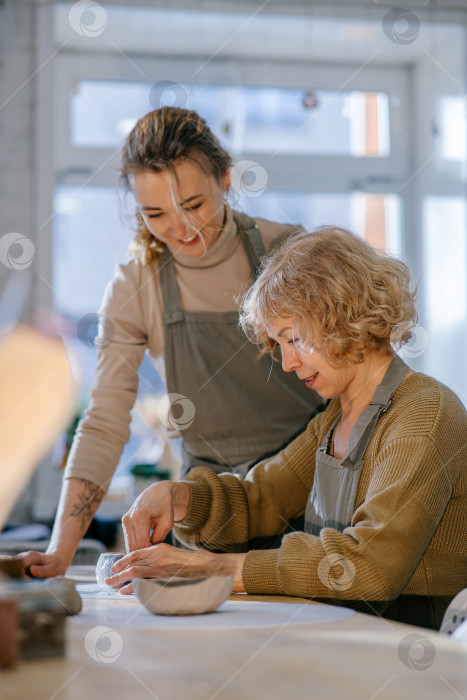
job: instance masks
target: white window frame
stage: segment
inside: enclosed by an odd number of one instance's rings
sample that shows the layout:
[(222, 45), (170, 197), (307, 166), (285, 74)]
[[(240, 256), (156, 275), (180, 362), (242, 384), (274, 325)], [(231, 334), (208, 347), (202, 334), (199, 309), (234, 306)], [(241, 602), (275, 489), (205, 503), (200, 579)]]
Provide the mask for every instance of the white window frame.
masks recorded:
[[(241, 156), (261, 164), (268, 172), (268, 188), (286, 191), (345, 192), (354, 191), (383, 192), (395, 192), (407, 176), (409, 165), (406, 138), (409, 129), (396, 129), (396, 124), (409, 122), (409, 72), (402, 67), (384, 68), (342, 66), (278, 65), (274, 67), (273, 79), (270, 71), (265, 75), (264, 66), (252, 61), (225, 61), (209, 61), (209, 76), (199, 75), (197, 83), (205, 84), (305, 88), (337, 90), (381, 91), (388, 94), (390, 114), (390, 154), (386, 157), (319, 156), (278, 154), (273, 157), (263, 153), (243, 152)], [(134, 69), (127, 59), (117, 55), (95, 56), (63, 53), (56, 62), (55, 80), (56, 84), (54, 112), (56, 119), (54, 127), (54, 162), (57, 179), (61, 182), (81, 184), (91, 176), (93, 184), (115, 184), (115, 168), (118, 164), (119, 150), (79, 147), (73, 147), (69, 138), (70, 100), (64, 106), (63, 95), (69, 95), (74, 83), (80, 80), (114, 80), (117, 74), (119, 81), (154, 83), (169, 79), (175, 83), (190, 84), (186, 79), (192, 64), (186, 59), (152, 59), (129, 56), (145, 74), (144, 78)]]

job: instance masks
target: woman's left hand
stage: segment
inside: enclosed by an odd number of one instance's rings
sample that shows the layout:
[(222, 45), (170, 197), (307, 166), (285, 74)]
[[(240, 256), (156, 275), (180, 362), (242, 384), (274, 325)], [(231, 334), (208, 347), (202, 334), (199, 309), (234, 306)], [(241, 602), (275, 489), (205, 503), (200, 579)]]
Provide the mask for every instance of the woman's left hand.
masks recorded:
[(112, 576), (106, 579), (106, 583), (113, 588), (120, 588), (120, 593), (128, 594), (133, 592), (133, 587), (130, 581), (135, 578), (151, 578), (162, 579), (177, 576), (188, 578), (192, 578), (200, 576), (231, 575), (234, 579), (234, 592), (244, 592), (241, 573), (246, 554), (216, 554), (202, 549), (194, 551), (180, 549), (165, 543), (161, 543), (153, 546), (131, 552), (115, 563), (112, 569)]

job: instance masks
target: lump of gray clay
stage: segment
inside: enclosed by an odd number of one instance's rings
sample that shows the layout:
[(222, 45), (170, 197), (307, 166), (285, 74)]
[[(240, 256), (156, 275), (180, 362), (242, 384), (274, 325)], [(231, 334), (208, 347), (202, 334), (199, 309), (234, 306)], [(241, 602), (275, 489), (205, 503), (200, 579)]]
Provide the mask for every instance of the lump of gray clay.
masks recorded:
[(207, 613), (216, 610), (231, 594), (233, 586), (233, 578), (229, 576), (211, 576), (213, 577), (189, 578), (174, 577), (167, 579), (147, 579), (137, 578), (133, 580), (134, 589), (139, 600), (152, 613), (162, 615), (186, 615)]

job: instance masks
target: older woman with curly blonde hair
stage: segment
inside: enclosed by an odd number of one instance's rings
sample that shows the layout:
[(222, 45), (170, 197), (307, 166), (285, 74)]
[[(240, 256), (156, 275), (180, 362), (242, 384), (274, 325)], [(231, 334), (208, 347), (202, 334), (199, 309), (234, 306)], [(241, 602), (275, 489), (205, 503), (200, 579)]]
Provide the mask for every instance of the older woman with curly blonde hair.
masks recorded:
[[(412, 371), (394, 351), (409, 340), (416, 316), (409, 272), (404, 262), (377, 252), (358, 237), (342, 229), (324, 226), (313, 234), (295, 234), (265, 260), (258, 278), (243, 298), (241, 324), (263, 353), (280, 349), (283, 367), (331, 402), (325, 412), (313, 418), (303, 433), (278, 454), (257, 464), (243, 480), (232, 474), (218, 475), (203, 467), (191, 470), (183, 483), (159, 483), (144, 491), (123, 520), (129, 542), (136, 540), (136, 533), (152, 530), (154, 546), (131, 552), (117, 564), (109, 583), (117, 586), (135, 577), (190, 576), (219, 573), (232, 574), (236, 591), (301, 596), (353, 607), (392, 619), (438, 629), (446, 606), (467, 581), (467, 482), (465, 464), (467, 449), (467, 414), (457, 395), (435, 379)], [(304, 518), (302, 530), (286, 534), (277, 549), (256, 548), (281, 533), (300, 515)], [(201, 551), (185, 552), (160, 543), (175, 522), (178, 538)]]

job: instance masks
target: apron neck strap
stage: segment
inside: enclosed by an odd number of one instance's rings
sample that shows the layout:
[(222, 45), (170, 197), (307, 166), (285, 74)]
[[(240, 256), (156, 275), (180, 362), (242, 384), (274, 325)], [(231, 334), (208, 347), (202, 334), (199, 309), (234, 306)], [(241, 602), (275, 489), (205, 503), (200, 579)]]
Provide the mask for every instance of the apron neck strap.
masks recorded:
[[(166, 245), (159, 258), (159, 271), (164, 313), (164, 322), (173, 323), (180, 321), (183, 317), (179, 290), (172, 259), (173, 255)], [(254, 219), (243, 213), (232, 212), (237, 226), (237, 232), (242, 242), (250, 264), (250, 268), (254, 278), (256, 277), (260, 259), (264, 256), (265, 251), (261, 235)]]
[(385, 374), (381, 383), (376, 389), (371, 402), (369, 406), (376, 406), (381, 408), (380, 413), (388, 409), (390, 405), (392, 397), (402, 380), (410, 369), (406, 363), (395, 353), (393, 358)]
[(343, 460), (343, 466), (354, 466), (361, 460), (368, 444), (376, 424), (381, 414), (385, 412), (389, 407), (393, 396), (402, 380), (410, 369), (406, 364), (398, 355), (394, 354), (393, 358), (386, 372), (380, 385), (376, 388), (371, 403), (367, 406), (359, 417), (351, 433), (347, 455)]
[(164, 320), (165, 323), (174, 323), (183, 319), (183, 312), (181, 308), (181, 303), (179, 290), (172, 259), (173, 255), (167, 246), (164, 246), (164, 250), (159, 257), (159, 274), (163, 304)]
[(233, 211), (233, 216), (237, 226), (237, 233), (241, 239), (243, 244), (250, 264), (250, 268), (254, 279), (256, 278), (261, 258), (265, 255), (265, 250), (260, 231), (254, 219), (243, 213)]

